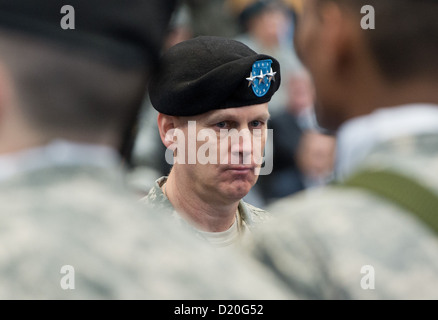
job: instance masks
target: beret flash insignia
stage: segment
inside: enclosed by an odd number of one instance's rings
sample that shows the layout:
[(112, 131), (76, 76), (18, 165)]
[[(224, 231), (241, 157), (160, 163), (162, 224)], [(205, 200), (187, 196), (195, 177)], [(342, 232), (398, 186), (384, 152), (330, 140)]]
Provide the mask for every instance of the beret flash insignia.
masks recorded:
[(273, 60), (268, 59), (264, 60), (259, 60), (252, 64), (252, 70), (250, 76), (245, 80), (248, 80), (248, 86), (252, 86), (252, 90), (257, 97), (261, 97), (265, 95), (269, 90), (271, 83), (271, 81), (275, 81), (275, 76), (276, 72), (273, 71), (271, 65)]

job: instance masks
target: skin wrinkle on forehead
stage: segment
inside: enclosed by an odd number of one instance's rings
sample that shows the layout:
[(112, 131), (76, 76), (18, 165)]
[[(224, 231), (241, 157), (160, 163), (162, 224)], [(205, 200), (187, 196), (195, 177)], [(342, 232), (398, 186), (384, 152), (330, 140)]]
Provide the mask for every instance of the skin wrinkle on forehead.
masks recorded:
[[(240, 114), (242, 110), (237, 110), (226, 109), (222, 110), (216, 110), (209, 115), (206, 115), (204, 119), (203, 119), (206, 123), (210, 123), (219, 122), (225, 120), (231, 120), (237, 122), (241, 122), (241, 120), (244, 115)], [(268, 111), (263, 111), (261, 112), (249, 115), (245, 115), (247, 120), (248, 119), (261, 119), (266, 121), (269, 119), (270, 115)]]
[(242, 116), (243, 116), (250, 121), (256, 120), (267, 121), (270, 119), (270, 115), (269, 111), (262, 111), (254, 113), (250, 115), (243, 115), (242, 113), (243, 109), (240, 108), (252, 107), (250, 106), (245, 106), (245, 107), (222, 109), (216, 109), (200, 115), (194, 116), (186, 116), (188, 117), (180, 116), (174, 116), (177, 121), (178, 125), (182, 127), (186, 127), (189, 121), (195, 121), (204, 124), (209, 124), (211, 125), (223, 121), (234, 121), (239, 124), (242, 120)]

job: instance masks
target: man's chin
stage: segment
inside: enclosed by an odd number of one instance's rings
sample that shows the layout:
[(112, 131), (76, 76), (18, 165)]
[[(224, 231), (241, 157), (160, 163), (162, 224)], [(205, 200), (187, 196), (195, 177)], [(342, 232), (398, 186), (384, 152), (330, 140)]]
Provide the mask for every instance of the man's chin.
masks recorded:
[(245, 181), (233, 181), (227, 188), (224, 194), (226, 194), (227, 198), (234, 201), (239, 201), (249, 193), (253, 185), (249, 182)]

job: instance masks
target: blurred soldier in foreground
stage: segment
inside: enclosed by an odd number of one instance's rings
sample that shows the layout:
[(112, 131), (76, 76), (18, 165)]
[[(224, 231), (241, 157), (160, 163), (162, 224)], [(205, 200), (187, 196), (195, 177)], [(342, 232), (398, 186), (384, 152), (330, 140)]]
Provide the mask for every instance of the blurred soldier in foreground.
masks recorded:
[(169, 175), (159, 179), (144, 200), (158, 208), (163, 208), (179, 222), (216, 247), (227, 247), (235, 244), (247, 236), (249, 231), (267, 219), (268, 215), (265, 211), (248, 204), (242, 200), (256, 183), (262, 162), (267, 130), (267, 122), (269, 118), (268, 103), (280, 85), (280, 66), (275, 58), (262, 54), (258, 54), (245, 45), (235, 40), (221, 37), (204, 36), (181, 42), (168, 50), (161, 59), (162, 68), (156, 77), (152, 77), (149, 88), (152, 105), (158, 112), (158, 126), (162, 142), (171, 152), (170, 159), (174, 164)]
[[(438, 293), (438, 177), (438, 19), (438, 5), (437, 1), (389, 0), (383, 1), (337, 0), (310, 0), (305, 2), (304, 14), (299, 20), (297, 43), (301, 58), (313, 75), (316, 87), (317, 100), (316, 111), (319, 123), (325, 128), (337, 131), (339, 141), (338, 166), (338, 183), (322, 191), (302, 193), (298, 196), (281, 200), (268, 208), (277, 219), (259, 234), (253, 248), (253, 255), (270, 267), (292, 290), (304, 298), (323, 299), (438, 299)], [(375, 29), (366, 28), (374, 21)], [(375, 13), (375, 19), (365, 13)]]
[(59, 1), (10, 1), (0, 0), (0, 239), (2, 246), (0, 253), (0, 298), (7, 299), (221, 299), (282, 298), (280, 288), (270, 282), (263, 270), (235, 257), (230, 262), (200, 244), (192, 235), (172, 226), (162, 217), (143, 214), (145, 209), (124, 187), (119, 153), (123, 134), (128, 131), (144, 96), (148, 67), (155, 64), (172, 7), (171, 1), (69, 1), (66, 7)]

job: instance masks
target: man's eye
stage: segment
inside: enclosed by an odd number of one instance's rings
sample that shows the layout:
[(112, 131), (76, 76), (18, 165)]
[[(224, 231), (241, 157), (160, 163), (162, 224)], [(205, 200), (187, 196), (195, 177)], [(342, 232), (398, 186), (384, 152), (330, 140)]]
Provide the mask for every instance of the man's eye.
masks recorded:
[(264, 122), (262, 122), (258, 120), (255, 120), (250, 123), (252, 127), (258, 127), (264, 124), (262, 123)]
[(226, 128), (227, 126), (227, 122), (223, 121), (216, 123), (216, 127), (220, 128), (223, 129), (221, 128)]

